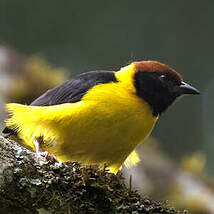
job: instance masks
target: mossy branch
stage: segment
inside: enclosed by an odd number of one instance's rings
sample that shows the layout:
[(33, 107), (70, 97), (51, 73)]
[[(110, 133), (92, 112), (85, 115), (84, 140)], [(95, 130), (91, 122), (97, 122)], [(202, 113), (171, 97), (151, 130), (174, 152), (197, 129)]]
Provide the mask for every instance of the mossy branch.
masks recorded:
[(77, 163), (73, 162), (60, 163), (56, 162), (49, 162), (44, 159), (36, 157), (34, 153), (22, 147), (16, 143), (8, 140), (0, 136), (0, 213), (11, 213), (15, 214), (36, 213), (80, 213), (133, 213), (157, 213), (167, 213), (174, 214), (179, 212), (174, 209), (140, 196), (137, 192), (131, 190), (125, 186), (121, 173), (115, 175), (105, 170), (100, 170), (96, 167), (83, 167)]

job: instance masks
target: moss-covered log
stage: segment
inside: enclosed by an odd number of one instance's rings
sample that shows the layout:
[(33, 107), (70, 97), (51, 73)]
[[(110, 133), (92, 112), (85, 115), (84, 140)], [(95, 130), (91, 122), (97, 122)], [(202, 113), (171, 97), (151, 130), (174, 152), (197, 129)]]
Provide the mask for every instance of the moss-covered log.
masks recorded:
[(0, 137), (0, 213), (11, 213), (15, 214), (36, 213), (94, 213), (151, 213), (172, 213), (180, 213), (174, 209), (140, 196), (137, 192), (131, 190), (125, 186), (123, 176), (119, 173), (115, 175), (105, 170), (100, 170), (96, 167), (83, 167), (77, 163), (73, 162), (60, 163), (58, 162), (49, 162), (44, 158), (37, 158), (34, 153), (22, 147), (16, 143)]

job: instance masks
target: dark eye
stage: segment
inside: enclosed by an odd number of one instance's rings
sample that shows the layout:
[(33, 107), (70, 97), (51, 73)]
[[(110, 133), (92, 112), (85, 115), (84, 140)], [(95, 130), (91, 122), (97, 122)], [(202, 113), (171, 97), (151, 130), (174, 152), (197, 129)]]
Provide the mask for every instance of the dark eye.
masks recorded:
[(162, 80), (166, 79), (166, 75), (161, 75), (159, 78)]
[(173, 76), (165, 75), (167, 74), (163, 74), (159, 76), (159, 78), (161, 81), (170, 83), (175, 85), (179, 85), (179, 81), (178, 83), (177, 79), (173, 78)]
[(165, 78), (166, 76), (165, 75), (161, 75), (160, 78)]

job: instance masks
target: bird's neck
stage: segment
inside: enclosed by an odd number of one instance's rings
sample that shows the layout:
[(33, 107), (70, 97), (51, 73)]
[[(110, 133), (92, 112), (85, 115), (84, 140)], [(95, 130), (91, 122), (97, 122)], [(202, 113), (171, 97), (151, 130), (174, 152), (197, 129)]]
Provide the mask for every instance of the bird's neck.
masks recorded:
[(133, 83), (135, 71), (135, 66), (133, 62), (132, 64), (131, 64), (120, 69), (119, 71), (115, 72), (115, 76), (119, 83), (123, 84), (124, 87), (126, 87), (126, 89), (130, 90), (135, 93), (136, 91), (136, 89)]

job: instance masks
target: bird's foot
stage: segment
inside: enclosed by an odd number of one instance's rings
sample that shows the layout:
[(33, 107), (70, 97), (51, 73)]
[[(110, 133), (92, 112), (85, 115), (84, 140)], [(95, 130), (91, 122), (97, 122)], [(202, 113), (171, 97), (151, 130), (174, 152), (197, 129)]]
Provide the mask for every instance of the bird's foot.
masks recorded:
[(33, 142), (35, 146), (37, 159), (38, 158), (44, 158), (49, 162), (53, 163), (54, 162), (58, 162), (56, 156), (53, 154), (49, 154), (48, 151), (44, 151), (42, 148), (42, 144), (44, 144), (44, 142), (42, 137), (39, 137), (34, 141)]
[(36, 154), (37, 158), (45, 158), (48, 162), (53, 163), (53, 162), (57, 162), (57, 159), (55, 155), (54, 154), (50, 154), (46, 151), (42, 152), (37, 152)]

